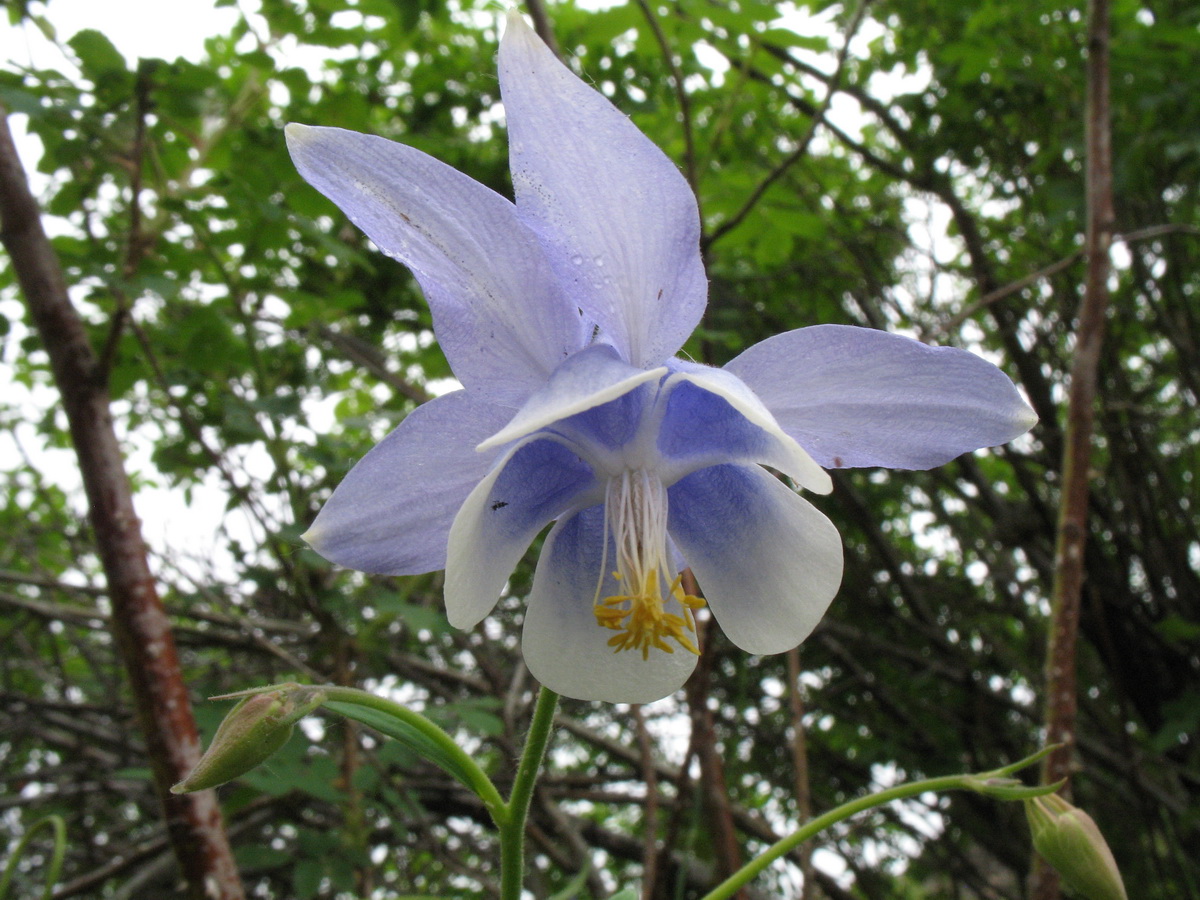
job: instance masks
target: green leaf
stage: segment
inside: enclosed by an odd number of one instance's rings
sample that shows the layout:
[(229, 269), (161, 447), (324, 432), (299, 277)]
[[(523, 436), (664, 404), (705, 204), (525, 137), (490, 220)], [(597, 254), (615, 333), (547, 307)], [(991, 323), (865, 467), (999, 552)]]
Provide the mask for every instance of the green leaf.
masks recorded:
[(319, 890), (324, 872), (324, 866), (322, 860), (302, 859), (296, 862), (293, 872), (293, 892), (297, 900), (307, 900), (316, 896)]
[(429, 710), (430, 718), (436, 718), (437, 722), (459, 723), (470, 731), (490, 736), (498, 736), (504, 732), (503, 720), (492, 711), (499, 708), (502, 704), (495, 698), (481, 697), (448, 704)]
[(238, 847), (235, 851), (235, 857), (240, 868), (246, 870), (279, 868), (293, 858), (291, 853), (260, 844), (251, 844)]
[(1200, 697), (1193, 694), (1186, 694), (1166, 704), (1163, 708), (1166, 720), (1154, 735), (1151, 744), (1155, 751), (1162, 753), (1188, 740), (1188, 736), (1200, 732)]
[(771, 44), (786, 47), (799, 47), (816, 53), (829, 52), (829, 40), (821, 36), (804, 35), (792, 29), (780, 28), (770, 28), (760, 33), (759, 37), (764, 44)]
[(1166, 639), (1175, 641), (1190, 642), (1200, 639), (1200, 623), (1195, 622), (1178, 615), (1170, 615), (1156, 624), (1156, 630)]
[(580, 870), (568, 883), (561, 891), (551, 896), (548, 900), (574, 900), (580, 893), (586, 884), (587, 877), (591, 870), (591, 862), (590, 857), (585, 857), (584, 863)]
[(444, 613), (438, 609), (409, 602), (400, 594), (392, 592), (378, 594), (373, 603), (379, 612), (396, 616), (408, 627), (416, 631), (426, 630), (434, 634), (444, 633), (451, 629)]
[(92, 29), (84, 29), (75, 34), (67, 43), (75, 51), (84, 75), (96, 82), (113, 74), (127, 72), (127, 65), (124, 57), (104, 34)]
[(10, 112), (27, 114), (33, 116), (42, 112), (42, 102), (36, 95), (28, 91), (5, 85), (0, 85), (0, 101)]
[(455, 759), (450, 756), (434, 741), (414, 728), (382, 712), (363, 706), (337, 701), (325, 701), (324, 707), (356, 721), (363, 723), (400, 742), (460, 781), (465, 786), (474, 790), (470, 774)]

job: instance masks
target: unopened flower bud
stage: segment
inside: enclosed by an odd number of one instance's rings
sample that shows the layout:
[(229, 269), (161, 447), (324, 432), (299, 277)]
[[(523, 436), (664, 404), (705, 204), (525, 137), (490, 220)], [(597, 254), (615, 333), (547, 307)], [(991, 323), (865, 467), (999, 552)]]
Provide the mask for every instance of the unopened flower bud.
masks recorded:
[(187, 778), (170, 788), (173, 793), (187, 793), (221, 785), (249, 771), (267, 759), (283, 746), (291, 735), (295, 723), (318, 707), (326, 696), (321, 689), (301, 686), (297, 684), (284, 684), (250, 694), (244, 697), (223, 720), (207, 750)]
[(1025, 801), (1025, 808), (1032, 832), (1034, 847), (1041, 856), (1057, 870), (1068, 885), (1088, 900), (1127, 900), (1127, 895), (1115, 860), (1094, 819), (1055, 793)]

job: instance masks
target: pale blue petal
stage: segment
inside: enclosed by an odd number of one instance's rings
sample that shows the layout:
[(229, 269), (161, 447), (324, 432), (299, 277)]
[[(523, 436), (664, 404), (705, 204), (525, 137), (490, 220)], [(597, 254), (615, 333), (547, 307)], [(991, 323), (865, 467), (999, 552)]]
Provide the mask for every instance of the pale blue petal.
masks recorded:
[(588, 455), (606, 472), (611, 474), (629, 466), (628, 455), (620, 451), (627, 450), (634, 441), (639, 440), (646, 415), (653, 415), (652, 408), (658, 392), (658, 384), (647, 380), (611, 400), (555, 422), (550, 429), (571, 439), (577, 444), (588, 449)]
[(774, 415), (780, 426), (826, 468), (866, 466), (918, 469), (935, 467), (971, 450), (1005, 443), (1030, 430), (1037, 418), (1006, 375), (989, 362), (958, 348), (931, 347), (911, 339), (876, 330), (825, 324), (776, 335), (746, 350), (725, 367), (749, 386)]
[[(573, 699), (636, 703), (648, 703), (669, 695), (681, 687), (697, 663), (697, 656), (677, 646), (673, 652), (652, 651), (645, 661), (637, 651), (614, 652), (607, 642), (615, 633), (597, 623), (593, 610), (605, 539), (603, 506), (594, 506), (559, 521), (549, 534), (541, 555), (526, 610), (522, 646), (526, 664), (540, 684)], [(607, 571), (600, 596), (616, 595), (624, 592)], [(673, 600), (667, 610), (679, 616), (680, 612)]]
[(554, 438), (535, 436), (515, 446), (493, 471), (471, 492), (455, 518), (449, 534), (445, 595), (448, 619), (457, 628), (471, 628), (492, 610), (513, 570), (540, 529), (591, 493), (596, 500), (604, 496), (590, 467), (566, 443)]
[[(792, 478), (799, 486), (816, 493), (828, 493), (833, 489), (830, 477), (795, 440), (784, 432), (764, 405), (737, 377), (726, 371), (674, 359), (669, 366), (674, 372), (662, 387), (666, 398), (666, 409), (658, 441), (667, 465), (682, 469), (681, 473), (724, 462), (749, 462), (770, 465)], [(668, 473), (666, 481), (678, 480)]]
[(351, 469), (331, 496), (304, 537), (318, 553), (333, 562), (352, 569), (381, 574), (417, 574), (445, 567), (447, 539), (452, 521), (463, 501), (492, 465), (495, 455), (475, 452), (477, 442), (502, 424), (509, 411), (481, 403), (464, 390), (439, 397), (419, 407)]
[(561, 282), (568, 287), (570, 295), (631, 363), (639, 367), (656, 366), (674, 354), (698, 323), (706, 303), (707, 285), (699, 250), (700, 224), (694, 195), (675, 165), (614, 106), (564, 67), (515, 13), (510, 15), (499, 53), (499, 73), (510, 141), (510, 160), (518, 209), (539, 233)]
[(452, 168), (415, 149), (377, 137), (331, 128), (292, 125), (285, 132), (293, 161), (306, 180), (337, 204), (383, 251), (412, 269), (430, 304), (437, 339), (458, 379), (469, 389), (480, 391), (494, 401), (516, 407), (571, 353), (583, 346), (587, 333), (575, 302), (565, 298), (536, 237), (517, 215), (514, 204)]
[(836, 528), (824, 515), (770, 474), (756, 466), (723, 465), (697, 471), (670, 487), (668, 531), (691, 566), (716, 621), (734, 644), (750, 653), (778, 653), (795, 647), (810, 634), (825, 613), (841, 582), (843, 548)]
[(481, 451), (498, 447), (559, 421), (605, 403), (627, 393), (640, 385), (660, 378), (667, 373), (665, 368), (645, 370), (634, 367), (621, 360), (611, 346), (595, 344), (577, 353), (556, 369), (546, 384), (533, 395), (504, 428), (479, 445)]

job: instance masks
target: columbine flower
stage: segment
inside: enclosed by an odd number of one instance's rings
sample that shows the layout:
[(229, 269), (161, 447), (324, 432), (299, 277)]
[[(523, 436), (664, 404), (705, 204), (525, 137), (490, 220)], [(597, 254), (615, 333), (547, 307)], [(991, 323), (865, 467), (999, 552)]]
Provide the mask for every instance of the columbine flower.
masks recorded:
[[(720, 370), (673, 357), (701, 317), (707, 299), (696, 202), (680, 172), (621, 112), (563, 67), (515, 13), (500, 44), (499, 77), (508, 126), (515, 204), (421, 152), (383, 139), (331, 128), (288, 126), (289, 149), (302, 176), (339, 205), (380, 248), (412, 269), (430, 304), (437, 338), (463, 388), (421, 406), (352, 469), (305, 537), (324, 557), (348, 567), (383, 574), (413, 574), (445, 568), (447, 617), (455, 627), (471, 628), (491, 611), (518, 561), (545, 524), (555, 522), (543, 547), (524, 618), (523, 652), (531, 673), (548, 687), (574, 698), (648, 703), (678, 689), (695, 665), (694, 611), (706, 603), (730, 640), (751, 653), (775, 653), (794, 647), (814, 629), (838, 588), (842, 571), (841, 539), (828, 519), (763, 466), (769, 466), (815, 494), (832, 489), (824, 466), (933, 467), (971, 449), (1005, 442), (1028, 430), (1035, 418), (1004, 374), (972, 354), (855, 327), (821, 326), (788, 332), (754, 346)], [(688, 565), (706, 598), (689, 595), (679, 576)]]

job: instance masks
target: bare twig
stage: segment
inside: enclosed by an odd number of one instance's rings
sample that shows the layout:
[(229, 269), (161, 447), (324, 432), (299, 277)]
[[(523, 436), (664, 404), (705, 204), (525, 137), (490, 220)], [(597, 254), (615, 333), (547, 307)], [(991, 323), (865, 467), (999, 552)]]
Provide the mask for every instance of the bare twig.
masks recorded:
[[(800, 647), (795, 647), (786, 654), (787, 660), (789, 703), (793, 734), (791, 744), (794, 773), (794, 794), (797, 806), (797, 817), (802, 824), (812, 818), (812, 806), (806, 729), (803, 722), (805, 713), (803, 690), (800, 679)], [(800, 900), (806, 900), (814, 896), (813, 887), (812, 842), (806, 842), (799, 850), (803, 880)]]
[[(947, 206), (967, 252), (971, 272), (982, 293), (988, 293), (1000, 287), (979, 222), (957, 194), (953, 180), (929, 163), (912, 170), (882, 154), (825, 119), (824, 128), (840, 143), (877, 171), (922, 192), (930, 193)], [(1020, 380), (1043, 423), (1042, 434), (1044, 442), (1052, 449), (1059, 447), (1055, 415), (1056, 409), (1049, 380), (1042, 371), (1038, 359), (1024, 348), (1018, 334), (1019, 315), (1001, 304), (992, 308), (1005, 351), (1019, 372)], [(878, 115), (902, 148), (913, 148), (914, 140), (877, 100), (873, 100), (852, 85), (844, 89), (867, 109)], [(755, 82), (773, 86), (771, 77), (742, 60), (730, 59), (731, 65)], [(785, 93), (783, 100), (807, 116), (814, 117), (818, 108), (806, 99)], [(799, 62), (780, 51), (794, 65), (800, 66)]]
[(95, 609), (51, 602), (13, 595), (7, 592), (0, 592), (0, 605), (24, 610), (42, 618), (55, 620), (80, 622), (84, 624), (94, 623), (98, 625), (105, 622), (108, 617), (106, 613)]
[[(146, 144), (146, 125), (151, 106), (153, 62), (141, 60), (138, 67), (135, 91), (134, 135), (130, 146), (128, 164), (130, 179), (129, 225), (126, 240), (125, 254), (121, 270), (121, 278), (128, 280), (136, 274), (143, 255), (149, 248), (154, 238), (144, 236), (141, 200)], [(99, 370), (107, 377), (116, 354), (124, 328), (130, 315), (130, 305), (123, 289), (114, 292), (117, 304), (100, 357)]]
[[(1086, 255), (1086, 249), (1082, 248), (1003, 287), (988, 292), (977, 302), (954, 316), (938, 329), (943, 334), (952, 334), (968, 319), (987, 306), (1020, 291), (1069, 267)], [(1122, 234), (1111, 234), (1112, 242), (1128, 244), (1176, 234), (1200, 236), (1200, 228), (1191, 225), (1175, 223), (1151, 226)]]
[[(165, 834), (158, 834), (126, 850), (114, 859), (95, 869), (57, 887), (52, 896), (54, 900), (66, 900), (71, 897), (93, 895), (106, 881), (119, 876), (142, 862), (166, 851), (169, 837)], [(283, 798), (261, 797), (252, 801), (238, 813), (238, 820), (229, 827), (229, 832), (234, 835), (259, 827), (270, 818), (273, 806)]]
[[(385, 358), (376, 347), (351, 335), (347, 335), (323, 324), (319, 324), (313, 329), (317, 336), (329, 344), (349, 360), (363, 367), (398, 393), (418, 403), (426, 402), (433, 397), (421, 387), (408, 381), (388, 368)], [(307, 335), (298, 333), (302, 339), (307, 339)]]
[(76, 585), (61, 581), (52, 577), (5, 570), (0, 570), (0, 582), (22, 584), (46, 588), (61, 592), (82, 594), (92, 596), (104, 596), (107, 592), (105, 588), (95, 586)]
[[(690, 740), (689, 757), (694, 751), (700, 770), (699, 782), (701, 805), (712, 841), (717, 878), (723, 880), (741, 868), (743, 862), (741, 846), (738, 841), (724, 766), (718, 747), (713, 711), (708, 704), (711, 687), (711, 670), (715, 656), (706, 639), (713, 626), (712, 617), (698, 618), (696, 624), (696, 644), (702, 651), (696, 668), (684, 686), (692, 732)], [(682, 572), (684, 591), (694, 596), (700, 596), (699, 587), (690, 568)], [(733, 895), (738, 900), (745, 900), (747, 892), (743, 888)]]

